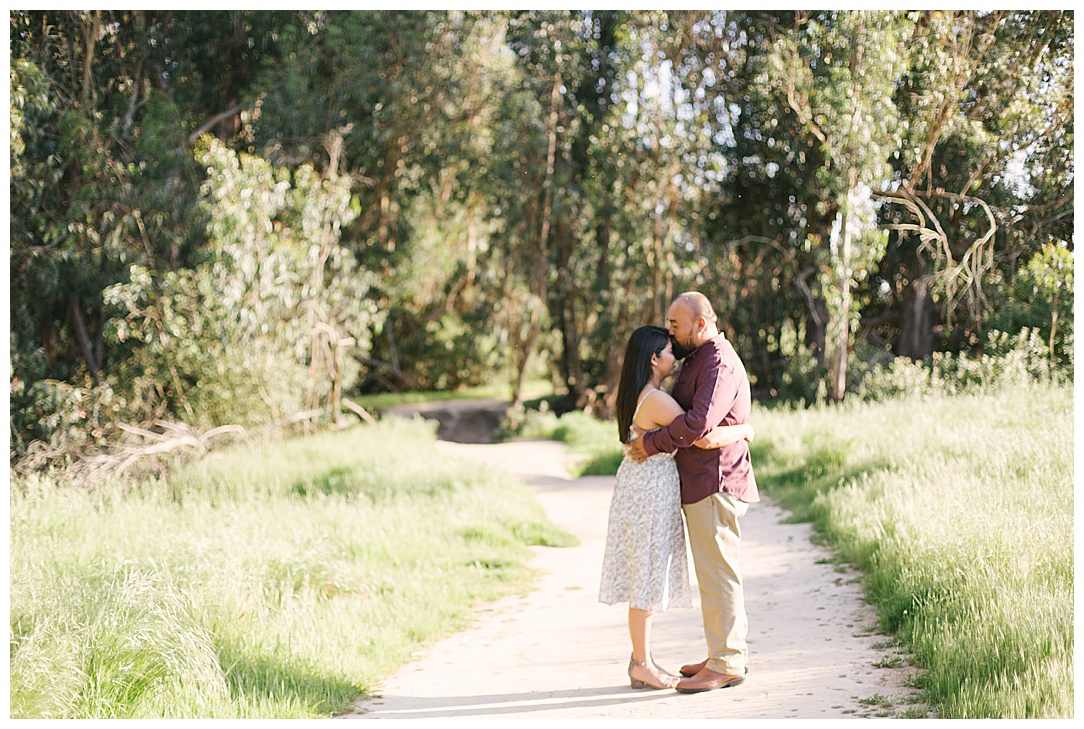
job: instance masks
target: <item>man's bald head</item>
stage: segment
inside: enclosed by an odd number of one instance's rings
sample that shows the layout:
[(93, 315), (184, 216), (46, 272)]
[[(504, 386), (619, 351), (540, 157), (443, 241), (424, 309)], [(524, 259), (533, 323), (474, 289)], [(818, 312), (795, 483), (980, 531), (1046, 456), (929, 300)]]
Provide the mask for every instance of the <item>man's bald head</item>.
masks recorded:
[(674, 300), (673, 304), (678, 304), (686, 307), (690, 314), (694, 319), (699, 318), (703, 318), (706, 322), (713, 323), (717, 321), (717, 317), (709, 300), (706, 296), (699, 292), (694, 291), (690, 291), (681, 294)]
[(671, 304), (668, 313), (669, 331), (673, 346), (673, 352), (678, 359), (682, 359), (696, 348), (718, 334), (716, 315), (707, 297), (698, 292), (692, 291), (678, 295)]

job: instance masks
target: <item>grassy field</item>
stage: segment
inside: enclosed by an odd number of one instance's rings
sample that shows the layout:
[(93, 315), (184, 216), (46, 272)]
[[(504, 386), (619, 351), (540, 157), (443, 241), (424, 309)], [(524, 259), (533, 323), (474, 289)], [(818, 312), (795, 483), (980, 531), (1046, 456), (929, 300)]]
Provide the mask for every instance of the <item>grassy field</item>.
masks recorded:
[(522, 484), (486, 466), (437, 458), (431, 428), (419, 422), (389, 421), (366, 427), (221, 452), (194, 464), (168, 480), (149, 482), (124, 492), (112, 484), (83, 492), (44, 481), (13, 483), (10, 500), (11, 717), (119, 718), (123, 717), (282, 718), (326, 717), (341, 711), (423, 645), (468, 623), (470, 606), (527, 587), (529, 544), (569, 544), (569, 537), (552, 526)]
[[(943, 718), (1069, 718), (1074, 714), (1074, 580), (1073, 393), (1071, 387), (1033, 387), (989, 394), (894, 401), (799, 410), (755, 408), (752, 419), (757, 435), (751, 450), (760, 489), (790, 509), (796, 520), (809, 520), (840, 557), (863, 570), (867, 598), (877, 607), (885, 629), (898, 636), (901, 649), (922, 669), (917, 680), (927, 702)], [(620, 456), (614, 425), (583, 422), (566, 416), (558, 421), (535, 419), (537, 433), (557, 437), (585, 456), (584, 467), (601, 473), (615, 466)]]

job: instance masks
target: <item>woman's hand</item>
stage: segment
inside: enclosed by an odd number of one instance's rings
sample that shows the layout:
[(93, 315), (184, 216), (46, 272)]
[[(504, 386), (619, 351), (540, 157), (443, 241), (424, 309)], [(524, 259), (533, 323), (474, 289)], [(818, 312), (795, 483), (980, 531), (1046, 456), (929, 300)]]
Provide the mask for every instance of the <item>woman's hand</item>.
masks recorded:
[(748, 423), (729, 426), (718, 426), (693, 444), (698, 447), (704, 449), (715, 449), (744, 440), (748, 442), (752, 441), (754, 437), (754, 430)]

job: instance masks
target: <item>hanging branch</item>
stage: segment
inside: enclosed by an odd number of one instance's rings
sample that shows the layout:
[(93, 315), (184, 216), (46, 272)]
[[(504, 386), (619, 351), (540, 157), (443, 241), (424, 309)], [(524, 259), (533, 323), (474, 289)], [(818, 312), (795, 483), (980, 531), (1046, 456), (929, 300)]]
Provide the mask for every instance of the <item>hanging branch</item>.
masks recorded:
[[(998, 229), (992, 208), (984, 200), (939, 189), (926, 193), (913, 192), (905, 187), (897, 191), (877, 190), (874, 195), (888, 201), (903, 205), (918, 222), (895, 224), (887, 227), (905, 234), (910, 233), (918, 236), (921, 250), (925, 250), (944, 263), (944, 268), (937, 276), (945, 285), (947, 301), (946, 314), (951, 325), (954, 308), (959, 299), (958, 292), (961, 288), (968, 295), (968, 308), (973, 317), (979, 318), (987, 303), (981, 281), (983, 273), (993, 267), (993, 248), (989, 244)], [(943, 200), (975, 204), (983, 209), (989, 223), (987, 231), (965, 251), (959, 262), (955, 260), (947, 234), (934, 213), (923, 197), (933, 200)]]

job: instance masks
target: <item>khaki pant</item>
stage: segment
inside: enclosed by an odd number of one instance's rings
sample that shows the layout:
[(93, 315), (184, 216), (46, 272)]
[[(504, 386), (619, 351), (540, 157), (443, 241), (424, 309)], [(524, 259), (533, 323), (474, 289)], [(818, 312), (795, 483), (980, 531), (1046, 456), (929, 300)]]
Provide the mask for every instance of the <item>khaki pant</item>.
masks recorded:
[(748, 627), (740, 565), (741, 529), (738, 521), (748, 511), (748, 505), (729, 494), (717, 493), (696, 503), (683, 505), (695, 570), (700, 591), (705, 635), (708, 648), (708, 668), (720, 674), (744, 675), (748, 654), (746, 639)]

